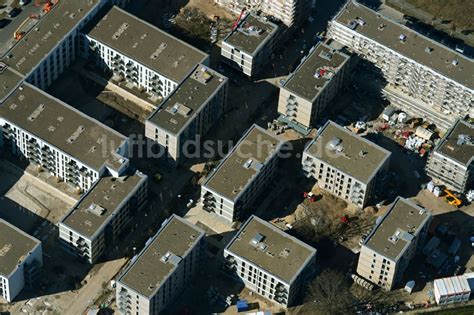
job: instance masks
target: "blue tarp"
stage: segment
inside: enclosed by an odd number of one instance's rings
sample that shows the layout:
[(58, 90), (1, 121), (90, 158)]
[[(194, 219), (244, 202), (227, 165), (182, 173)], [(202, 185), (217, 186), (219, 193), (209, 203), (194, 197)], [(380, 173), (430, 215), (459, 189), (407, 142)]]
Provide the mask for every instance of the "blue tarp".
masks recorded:
[(239, 302), (238, 300), (236, 304), (237, 310), (238, 312), (247, 311), (248, 309), (248, 302), (245, 300), (239, 300)]

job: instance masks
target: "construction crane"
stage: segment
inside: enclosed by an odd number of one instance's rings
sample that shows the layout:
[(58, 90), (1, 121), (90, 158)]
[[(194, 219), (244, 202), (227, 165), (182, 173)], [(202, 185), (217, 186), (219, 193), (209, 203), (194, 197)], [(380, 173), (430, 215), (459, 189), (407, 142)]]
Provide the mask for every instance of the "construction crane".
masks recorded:
[(234, 23), (232, 27), (232, 31), (234, 31), (237, 27), (242, 18), (243, 15), (246, 10), (245, 6), (241, 11), (237, 19)]

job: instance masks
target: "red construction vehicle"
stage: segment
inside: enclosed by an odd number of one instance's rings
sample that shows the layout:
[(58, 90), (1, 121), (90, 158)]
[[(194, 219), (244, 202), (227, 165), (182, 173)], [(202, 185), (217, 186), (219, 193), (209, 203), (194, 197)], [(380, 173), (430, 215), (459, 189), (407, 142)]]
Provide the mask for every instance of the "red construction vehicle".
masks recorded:
[(244, 13), (246, 10), (245, 6), (241, 11), (241, 12), (237, 19), (234, 23), (232, 27), (232, 31), (233, 31), (237, 28), (239, 23), (242, 18)]
[(309, 199), (310, 202), (316, 202), (317, 200), (316, 194), (315, 196), (312, 192), (304, 192), (303, 195), (305, 199)]
[(343, 215), (345, 216), (341, 217), (341, 223), (346, 225), (350, 225), (350, 221), (348, 215)]

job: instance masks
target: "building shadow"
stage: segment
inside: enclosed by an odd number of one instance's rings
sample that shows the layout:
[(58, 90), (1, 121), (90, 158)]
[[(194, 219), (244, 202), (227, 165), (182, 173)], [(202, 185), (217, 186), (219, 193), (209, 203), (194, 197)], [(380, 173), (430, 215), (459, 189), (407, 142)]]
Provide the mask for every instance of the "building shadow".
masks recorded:
[(341, 8), (345, 4), (345, 0), (334, 0), (330, 1), (317, 1), (315, 7), (311, 12), (311, 16), (312, 20), (308, 19), (303, 25), (291, 31), (291, 35), (283, 36), (283, 40), (276, 46), (276, 50), (274, 54), (274, 58), (268, 62), (262, 72), (258, 75), (258, 79), (268, 79), (281, 77), (285, 77), (294, 71), (300, 63), (302, 59), (316, 43), (320, 40), (316, 35), (326, 30), (328, 23)]
[[(469, 238), (474, 232), (474, 218), (460, 209), (435, 215), (431, 223), (427, 240), (428, 241), (433, 237), (438, 237), (441, 242), (435, 249), (443, 253), (438, 257), (444, 257), (442, 262), (437, 266), (427, 262), (427, 255), (422, 252), (424, 245), (419, 248), (415, 257), (410, 263), (398, 287), (402, 289), (407, 281), (414, 280), (416, 284), (415, 291), (420, 291), (429, 283), (436, 279), (459, 275), (472, 270), (466, 270), (466, 266), (473, 253), (472, 246)], [(454, 253), (450, 253), (449, 248), (455, 238), (461, 240), (461, 247)], [(447, 225), (447, 230), (443, 233), (437, 228), (441, 225)]]
[(405, 149), (392, 139), (387, 137), (380, 133), (372, 133), (364, 137), (391, 152), (391, 159), (389, 167), (389, 172), (384, 180), (384, 184), (380, 186), (376, 193), (376, 200), (386, 200), (386, 204), (391, 203), (398, 196), (408, 198), (416, 196), (421, 189), (421, 185), (430, 180), (424, 170), (426, 163), (426, 157), (422, 157), (412, 152)]
[(7, 192), (15, 185), (22, 176), (27, 164), (19, 160), (18, 166), (22, 166), (13, 171), (7, 171), (1, 167), (2, 177), (0, 189), (0, 217), (25, 232), (41, 241), (43, 253), (43, 266), (38, 281), (30, 288), (24, 288), (19, 295), (15, 298), (14, 303), (24, 301), (32, 298), (55, 294), (78, 289), (91, 267), (78, 259), (62, 250), (58, 240), (58, 227), (52, 222), (25, 208), (6, 196)]

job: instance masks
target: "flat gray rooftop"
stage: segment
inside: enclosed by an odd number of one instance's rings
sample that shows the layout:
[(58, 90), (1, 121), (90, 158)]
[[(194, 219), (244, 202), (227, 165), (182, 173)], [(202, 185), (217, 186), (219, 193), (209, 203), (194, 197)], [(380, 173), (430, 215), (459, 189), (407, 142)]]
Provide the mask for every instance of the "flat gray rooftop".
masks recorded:
[(0, 104), (4, 102), (7, 97), (23, 82), (24, 78), (21, 74), (10, 68), (4, 64), (0, 64), (0, 69), (4, 67), (4, 71), (0, 70)]
[(105, 223), (115, 215), (120, 206), (133, 196), (134, 192), (147, 178), (141, 173), (137, 171), (134, 175), (115, 178), (110, 176), (101, 178), (98, 181), (81, 199), (60, 223), (88, 238), (92, 238), (94, 234), (105, 228)]
[(7, 277), (17, 268), (18, 264), (24, 260), (36, 247), (40, 245), (40, 241), (27, 234), (4, 220), (0, 218), (0, 275)]
[[(281, 279), (287, 283), (291, 284), (295, 277), (299, 274), (309, 261), (316, 253), (315, 249), (292, 236), (286, 233), (269, 223), (253, 215), (242, 227), (226, 248), (230, 252), (258, 266), (264, 270)], [(253, 244), (252, 241), (257, 236), (264, 237), (257, 244)]]
[(157, 126), (166, 130), (171, 133), (175, 134), (179, 133), (188, 122), (195, 118), (201, 108), (211, 97), (215, 93), (225, 85), (227, 81), (226, 77), (211, 69), (205, 66), (200, 64), (194, 70), (191, 75), (186, 78), (150, 117), (148, 120)]
[(262, 46), (276, 33), (278, 26), (270, 21), (266, 21), (262, 18), (257, 17), (252, 14), (248, 14), (243, 21), (239, 24), (238, 28), (226, 37), (224, 41), (238, 49), (247, 53), (253, 55), (258, 51), (260, 46)]
[(397, 261), (405, 251), (407, 247), (415, 236), (417, 236), (420, 230), (431, 217), (431, 213), (417, 206), (410, 201), (399, 196), (389, 208), (379, 224), (375, 227), (365, 241), (364, 245), (380, 254), (385, 256), (394, 261)]
[(0, 107), (0, 117), (16, 125), (62, 151), (77, 159), (95, 170), (99, 170), (105, 164), (118, 169), (124, 160), (114, 152), (128, 139), (115, 131), (64, 103), (25, 82), (21, 87), (16, 90)]
[[(203, 185), (222, 196), (231, 200), (234, 200), (240, 192), (244, 190), (253, 177), (257, 175), (263, 166), (277, 151), (282, 142), (279, 138), (262, 128), (254, 124), (244, 135), (233, 149), (211, 174)], [(250, 166), (245, 165), (250, 162)]]
[[(333, 167), (351, 176), (364, 183), (368, 183), (370, 179), (374, 176), (379, 169), (390, 156), (390, 152), (370, 141), (361, 137), (341, 126), (329, 120), (322, 128), (316, 137), (306, 149), (309, 154), (327, 163)], [(333, 143), (337, 144), (335, 148), (330, 145)]]
[(48, 55), (59, 42), (87, 16), (99, 3), (99, 0), (62, 0), (57, 3), (50, 12), (44, 15), (36, 26), (30, 31), (4, 56), (3, 61), (22, 74), (26, 76)]
[[(474, 158), (474, 125), (466, 121), (462, 120), (458, 120), (455, 124), (446, 134), (437, 146), (434, 151), (442, 154), (447, 156), (467, 166), (473, 162)], [(471, 146), (469, 143), (462, 141), (458, 143), (459, 137), (461, 135), (470, 136)]]
[[(153, 238), (149, 245), (145, 247), (135, 260), (120, 277), (118, 281), (133, 290), (145, 297), (151, 297), (155, 292), (173, 272), (179, 263), (194, 247), (204, 235), (205, 232), (178, 216), (172, 215), (160, 230)], [(164, 262), (165, 258), (169, 252), (168, 260)]]
[(285, 84), (284, 88), (295, 94), (304, 98), (310, 101), (314, 100), (318, 94), (322, 91), (329, 82), (350, 58), (349, 56), (322, 43), (319, 43), (304, 62), (298, 66), (298, 67)]
[[(346, 26), (357, 18), (361, 18), (367, 24), (363, 25), (356, 24), (355, 31), (366, 37), (387, 47), (398, 53), (423, 65), (471, 89), (474, 89), (474, 63), (466, 57), (448, 48), (409, 28), (379, 14), (363, 5), (350, 1), (347, 7), (344, 8), (334, 19), (341, 24)], [(406, 40), (403, 44), (399, 39), (400, 35), (406, 35)], [(455, 66), (452, 65), (453, 60), (457, 60), (459, 65)], [(378, 29), (381, 23), (385, 26), (382, 31)], [(425, 51), (428, 47), (433, 50), (429, 53)]]
[(201, 51), (142, 20), (115, 6), (114, 5), (107, 13), (87, 35), (92, 38), (153, 70), (178, 83), (182, 81), (192, 70), (199, 63), (203, 62), (209, 56)]

